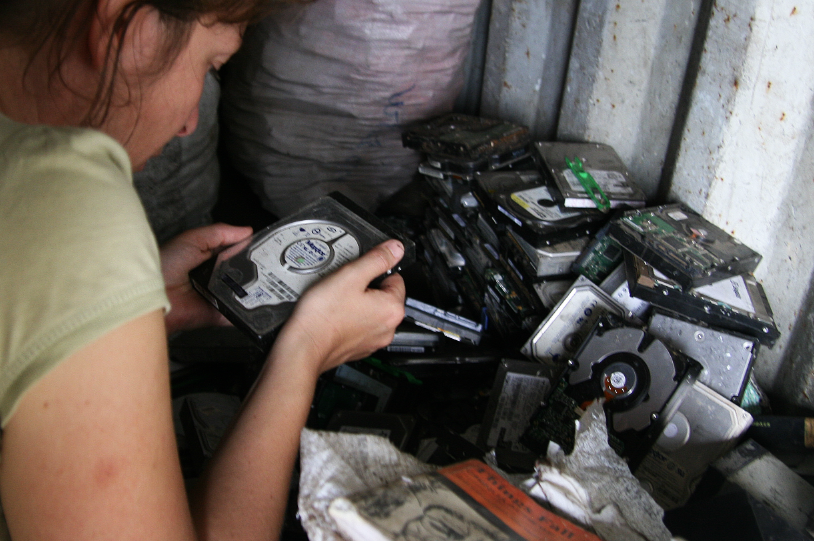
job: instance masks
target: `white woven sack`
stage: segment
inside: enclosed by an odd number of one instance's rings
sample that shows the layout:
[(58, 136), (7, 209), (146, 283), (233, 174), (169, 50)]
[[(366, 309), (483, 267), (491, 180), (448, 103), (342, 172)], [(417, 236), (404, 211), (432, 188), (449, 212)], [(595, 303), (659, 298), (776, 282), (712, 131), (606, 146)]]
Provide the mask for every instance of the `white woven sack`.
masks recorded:
[(237, 171), (245, 175), (267, 209), (281, 217), (337, 188), (370, 209), (412, 179), (418, 163), (418, 153), (402, 147), (400, 134), (405, 124), (449, 112), (463, 85), (463, 66), (469, 50), (472, 28), (479, 0), (317, 0), (310, 4), (289, 6), (248, 30), (243, 47), (223, 73), (222, 124), (227, 155)]

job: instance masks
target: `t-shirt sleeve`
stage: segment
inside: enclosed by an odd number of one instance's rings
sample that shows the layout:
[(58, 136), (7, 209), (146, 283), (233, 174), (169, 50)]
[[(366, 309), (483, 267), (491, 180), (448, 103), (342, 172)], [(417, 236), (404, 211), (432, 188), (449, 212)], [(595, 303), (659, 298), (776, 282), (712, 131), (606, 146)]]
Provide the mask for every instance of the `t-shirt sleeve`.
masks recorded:
[(89, 130), (43, 128), (26, 126), (16, 136), (0, 138), (0, 249), (4, 262), (0, 285), (0, 415), (4, 427), (24, 392), (50, 369), (83, 346), (132, 319), (149, 311), (169, 308), (160, 271), (158, 248), (132, 183), (129, 161), (123, 148), (103, 134)]

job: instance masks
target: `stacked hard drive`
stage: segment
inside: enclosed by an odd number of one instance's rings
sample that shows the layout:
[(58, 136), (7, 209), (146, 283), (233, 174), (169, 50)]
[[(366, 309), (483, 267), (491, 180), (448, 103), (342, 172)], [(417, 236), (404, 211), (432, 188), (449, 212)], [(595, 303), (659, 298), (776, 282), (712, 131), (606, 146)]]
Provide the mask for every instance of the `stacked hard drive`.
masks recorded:
[(578, 413), (593, 400), (603, 400), (608, 420), (609, 442), (667, 510), (685, 504), (709, 464), (732, 447), (752, 422), (743, 402), (759, 345), (771, 347), (779, 336), (765, 293), (753, 274), (762, 256), (682, 204), (651, 206), (613, 148), (598, 143), (531, 142), (524, 127), (505, 122), (450, 114), (405, 131), (402, 142), (425, 156), (419, 171), (426, 211), (416, 236), (418, 258), (432, 293), (417, 301), (408, 301), (408, 322), (438, 332), (464, 346), (489, 348), (501, 357), (476, 444), (493, 453), (507, 470), (528, 467), (553, 441), (570, 452)]
[(766, 295), (753, 274), (762, 256), (681, 203), (654, 206), (639, 188), (615, 151), (605, 144), (533, 141), (526, 126), (454, 113), (406, 129), (402, 142), (423, 156), (415, 181), (370, 216), (340, 195), (321, 200), (258, 233), (247, 243), (228, 249), (192, 272), (197, 288), (257, 343), (267, 347), (305, 286), (388, 237), (401, 237), (409, 251), (399, 269), (408, 285), (404, 320), (391, 344), (371, 357), (325, 373), (319, 382), (308, 425), (313, 428), (381, 434), (422, 460), (439, 465), (492, 453), (505, 471), (530, 472), (552, 442), (570, 453), (574, 444), (575, 422), (590, 402), (601, 400), (606, 413), (609, 443), (665, 509), (680, 507), (688, 500), (710, 463), (731, 449), (751, 424), (755, 390), (751, 372), (759, 347), (772, 347), (779, 336)]

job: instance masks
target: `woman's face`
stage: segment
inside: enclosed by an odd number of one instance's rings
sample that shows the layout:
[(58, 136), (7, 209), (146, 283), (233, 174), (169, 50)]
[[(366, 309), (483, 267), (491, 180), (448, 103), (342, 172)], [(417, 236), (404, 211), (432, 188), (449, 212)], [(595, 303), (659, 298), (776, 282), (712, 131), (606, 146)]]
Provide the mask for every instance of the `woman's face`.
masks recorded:
[(198, 106), (207, 72), (212, 69), (219, 69), (240, 46), (242, 30), (241, 25), (209, 24), (195, 23), (189, 40), (170, 67), (156, 76), (149, 74), (159, 53), (162, 24), (155, 12), (149, 12), (134, 26), (132, 36), (123, 50), (121, 71), (127, 79), (127, 85), (118, 85), (108, 119), (100, 128), (119, 141), (129, 153), (134, 170), (140, 170), (149, 158), (160, 153), (164, 145), (175, 135), (189, 135), (195, 130), (198, 120)]

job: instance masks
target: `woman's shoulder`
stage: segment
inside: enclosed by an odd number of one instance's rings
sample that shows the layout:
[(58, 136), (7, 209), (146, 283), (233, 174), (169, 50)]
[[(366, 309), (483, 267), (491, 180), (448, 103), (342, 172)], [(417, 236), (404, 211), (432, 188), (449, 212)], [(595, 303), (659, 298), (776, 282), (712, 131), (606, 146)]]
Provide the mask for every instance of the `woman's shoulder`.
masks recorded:
[(63, 179), (74, 174), (79, 181), (84, 178), (90, 180), (94, 177), (112, 182), (122, 182), (130, 184), (132, 174), (129, 158), (123, 147), (113, 139), (100, 131), (88, 128), (33, 125), (19, 123), (0, 115), (0, 172), (8, 182), (16, 174), (28, 179), (37, 176), (46, 176), (56, 175)]
[(139, 254), (153, 273), (158, 268), (157, 248), (139, 198), (133, 187), (128, 158), (123, 148), (110, 138), (94, 130), (23, 125), (3, 119), (0, 123), (0, 224), (6, 234), (0, 236), (0, 246), (16, 254), (15, 258), (26, 265), (43, 266), (41, 254), (49, 254), (49, 260), (62, 262), (60, 274), (68, 274), (66, 268), (104, 268), (119, 261), (128, 262)]
[(13, 217), (19, 225), (36, 221), (38, 230), (51, 224), (59, 227), (62, 220), (94, 227), (94, 221), (108, 223), (119, 221), (126, 223), (140, 222), (144, 219), (141, 203), (133, 188), (130, 164), (126, 151), (115, 140), (96, 130), (85, 128), (44, 126), (18, 123), (0, 115), (0, 207), (4, 207), (6, 221)]

